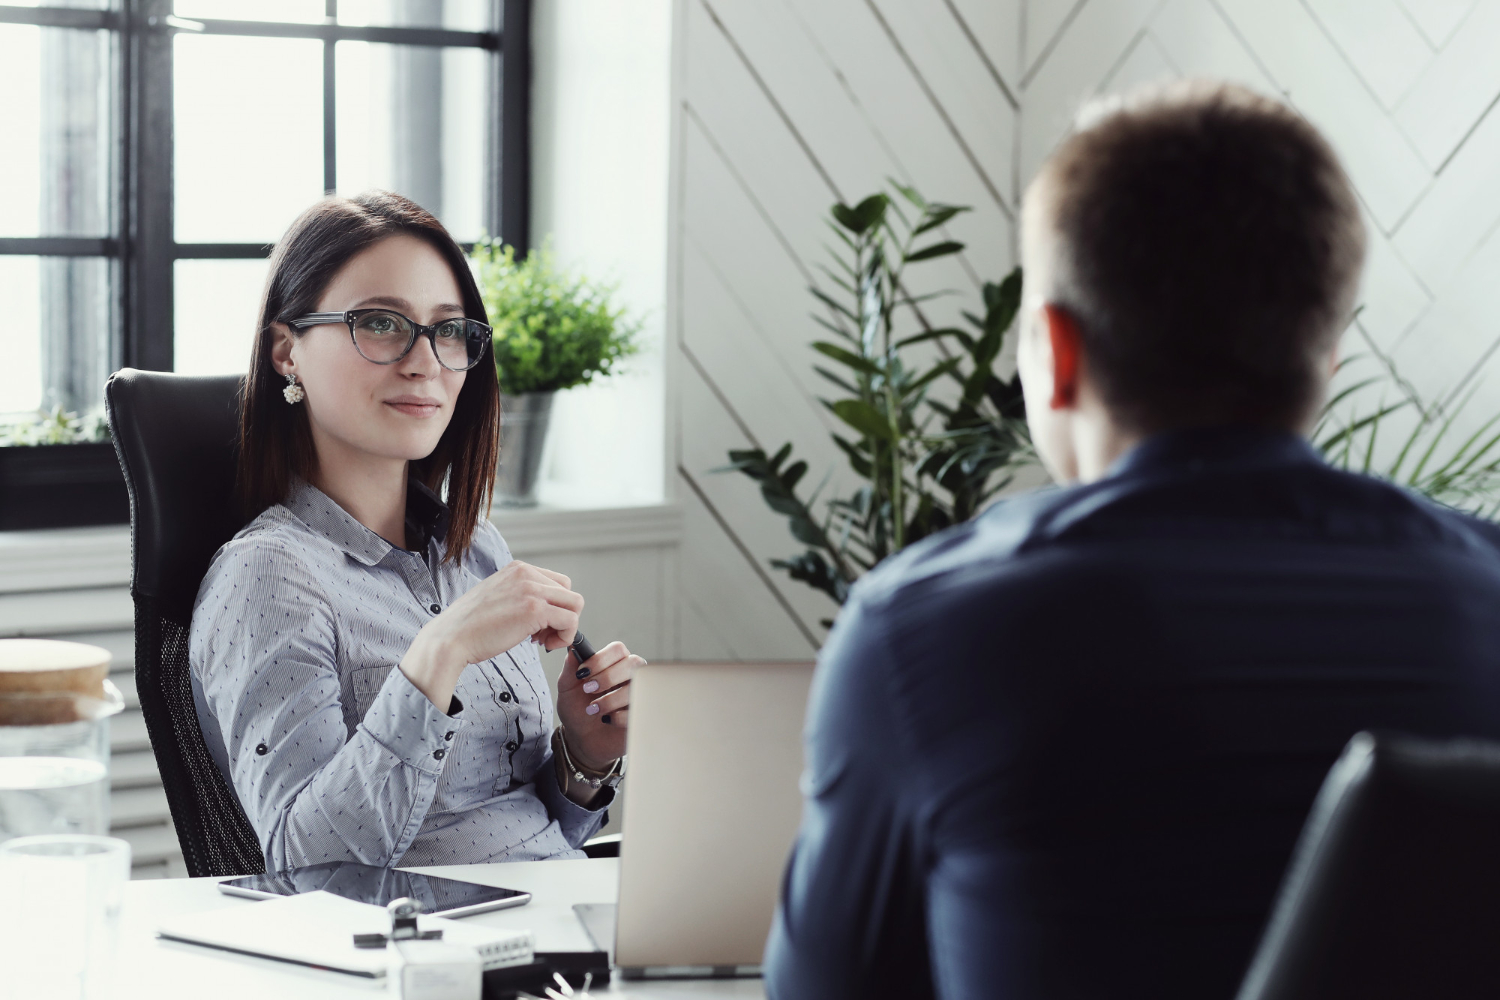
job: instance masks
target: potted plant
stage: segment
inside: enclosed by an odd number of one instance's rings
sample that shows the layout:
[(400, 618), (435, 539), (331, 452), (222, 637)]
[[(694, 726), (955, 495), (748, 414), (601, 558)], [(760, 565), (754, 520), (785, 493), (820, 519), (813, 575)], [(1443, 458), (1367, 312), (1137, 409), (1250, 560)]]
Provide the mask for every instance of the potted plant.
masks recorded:
[[(805, 551), (770, 563), (842, 604), (856, 579), (886, 557), (938, 530), (971, 518), (1033, 460), (1018, 376), (1002, 379), (992, 369), (1022, 301), (1020, 269), (982, 288), (983, 313), (963, 312), (972, 329), (930, 328), (919, 306), (928, 296), (911, 296), (905, 283), (907, 267), (961, 251), (964, 244), (940, 238), (934, 231), (967, 208), (926, 201), (913, 188), (895, 185), (900, 201), (880, 192), (851, 207), (840, 203), (832, 207), (831, 230), (842, 246), (825, 270), (832, 292), (810, 289), (821, 309), (813, 319), (836, 337), (811, 344), (821, 356), (814, 370), (840, 392), (822, 403), (843, 425), (832, 439), (848, 459), (857, 486), (850, 495), (825, 498), (821, 517), (815, 510), (822, 487), (805, 501), (796, 488), (809, 467), (804, 460), (791, 461), (793, 445), (788, 442), (772, 456), (759, 449), (731, 450), (725, 471), (738, 471), (758, 482), (767, 505), (788, 519), (790, 530)], [(943, 345), (940, 360), (923, 359), (917, 348), (935, 341)]]
[(102, 409), (81, 416), (57, 408), (50, 412), (41, 411), (18, 422), (0, 425), (0, 530), (20, 530), (72, 526), (126, 523), (129, 519), (128, 496)]
[(595, 377), (615, 374), (621, 361), (637, 352), (640, 324), (613, 302), (619, 288), (559, 268), (548, 243), (518, 261), (513, 247), (482, 238), (470, 253), (481, 294), (494, 331), (493, 349), (501, 391), (502, 419), (502, 448), (495, 493), (496, 501), (506, 506), (532, 506), (552, 404), (558, 391), (590, 383)]

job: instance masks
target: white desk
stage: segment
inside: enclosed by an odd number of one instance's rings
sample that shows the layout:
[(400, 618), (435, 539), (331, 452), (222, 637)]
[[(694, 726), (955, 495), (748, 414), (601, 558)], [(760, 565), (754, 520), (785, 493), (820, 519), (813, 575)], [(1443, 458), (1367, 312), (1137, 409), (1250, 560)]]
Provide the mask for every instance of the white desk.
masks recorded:
[[(187, 946), (162, 943), (153, 936), (160, 921), (168, 916), (227, 907), (260, 905), (254, 901), (225, 896), (215, 888), (216, 879), (139, 880), (128, 884), (122, 916), (119, 966), (110, 1000), (135, 1000), (335, 1000), (389, 996), (385, 988), (362, 984), (338, 974), (303, 970), (249, 958), (241, 959)], [(416, 871), (532, 892), (533, 898), (527, 906), (463, 918), (466, 922), (533, 931), (538, 950), (584, 950), (592, 947), (571, 909), (575, 903), (615, 902), (618, 883), (616, 859), (600, 859), (425, 868)], [(594, 993), (639, 998), (764, 1000), (764, 988), (759, 979), (625, 982), (616, 975), (607, 991), (596, 987)]]

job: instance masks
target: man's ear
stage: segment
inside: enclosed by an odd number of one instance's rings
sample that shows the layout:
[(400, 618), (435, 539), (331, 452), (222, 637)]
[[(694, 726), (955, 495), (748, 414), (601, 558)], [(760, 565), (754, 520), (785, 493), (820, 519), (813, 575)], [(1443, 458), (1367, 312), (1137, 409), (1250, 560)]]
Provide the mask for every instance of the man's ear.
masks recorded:
[(1050, 405), (1052, 409), (1072, 409), (1077, 403), (1080, 371), (1082, 364), (1082, 343), (1078, 323), (1064, 307), (1051, 303), (1042, 306), (1046, 330), (1051, 350), (1052, 372), (1052, 394)]
[(284, 375), (293, 370), (291, 355), (292, 346), (295, 342), (295, 338), (288, 326), (282, 323), (273, 323), (271, 327), (271, 335), (273, 339), (271, 349), (271, 360), (278, 373)]

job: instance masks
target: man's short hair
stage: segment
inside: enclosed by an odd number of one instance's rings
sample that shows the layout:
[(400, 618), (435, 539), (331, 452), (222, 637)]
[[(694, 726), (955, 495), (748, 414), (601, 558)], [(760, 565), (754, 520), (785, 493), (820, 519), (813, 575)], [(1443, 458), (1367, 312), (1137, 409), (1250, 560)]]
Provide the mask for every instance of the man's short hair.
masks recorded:
[(1114, 419), (1139, 432), (1230, 422), (1296, 428), (1318, 406), (1327, 356), (1349, 319), (1364, 256), (1365, 234), (1355, 194), (1330, 145), (1292, 109), (1236, 85), (1190, 81), (1150, 88), (1084, 109), (1074, 130), (1046, 167), (1051, 192), (1049, 211), (1056, 238), (1055, 285), (1046, 294), (1079, 321), (1086, 359)]

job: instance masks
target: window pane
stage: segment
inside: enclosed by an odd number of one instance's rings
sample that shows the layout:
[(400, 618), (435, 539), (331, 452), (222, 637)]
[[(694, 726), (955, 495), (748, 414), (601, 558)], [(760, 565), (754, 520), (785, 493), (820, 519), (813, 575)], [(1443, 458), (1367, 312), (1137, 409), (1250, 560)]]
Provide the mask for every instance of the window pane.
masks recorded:
[(479, 0), (380, 0), (338, 0), (338, 20), (340, 24), (357, 25), (446, 28), (451, 30), (480, 31), (491, 30), (490, 17), (491, 4)]
[(299, 213), (322, 196), (322, 42), (311, 39), (265, 39), (179, 33), (175, 38), (175, 231), (178, 242), (273, 242)]
[(325, 0), (176, 0), (174, 10), (176, 14), (189, 18), (271, 21), (284, 21), (300, 23), (322, 23), (325, 17)]
[(479, 49), (457, 48), (443, 49), (358, 42), (339, 42), (336, 57), (338, 191), (345, 195), (375, 188), (397, 191), (435, 213), (458, 241), (473, 241), (484, 229), (487, 74), (489, 54)]
[(67, 411), (84, 412), (101, 405), (104, 381), (113, 369), (110, 281), (111, 263), (108, 259), (19, 256), (0, 256), (0, 289), (4, 289), (7, 314), (4, 334), (0, 338), (5, 363), (0, 365), (0, 414), (60, 407)]
[(112, 0), (68, 0), (68, 2), (59, 2), (59, 0), (7, 0), (6, 6), (34, 7), (45, 6), (49, 7), (62, 6), (87, 9), (116, 9), (116, 3)]
[(194, 375), (244, 373), (248, 371), (251, 348), (268, 268), (267, 260), (180, 260), (175, 263), (174, 368), (176, 372)]
[(110, 203), (111, 126), (109, 92), (112, 77), (110, 32), (0, 23), (0, 136), (4, 136), (0, 165), (0, 237), (65, 236), (107, 236), (112, 230)]

